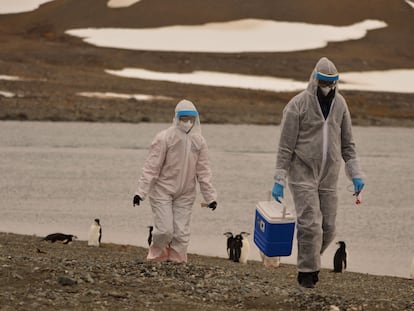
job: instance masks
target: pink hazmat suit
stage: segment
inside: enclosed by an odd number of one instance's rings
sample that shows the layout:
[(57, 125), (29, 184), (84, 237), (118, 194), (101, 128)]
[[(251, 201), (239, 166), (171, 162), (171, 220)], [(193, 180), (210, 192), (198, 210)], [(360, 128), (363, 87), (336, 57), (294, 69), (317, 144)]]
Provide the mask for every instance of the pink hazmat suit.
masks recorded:
[[(196, 197), (196, 186), (198, 182), (203, 199), (208, 204), (216, 200), (217, 195), (212, 183), (212, 174), (209, 161), (207, 144), (201, 133), (199, 117), (196, 109), (193, 103), (187, 100), (181, 100), (176, 107), (172, 126), (157, 134), (150, 147), (148, 156), (144, 165), (142, 174), (139, 180), (136, 194), (140, 196), (143, 200), (148, 196), (151, 204), (154, 220), (153, 240), (146, 260), (161, 261), (168, 260), (176, 262), (187, 262), (187, 250), (190, 238), (190, 224), (192, 208)], [(181, 126), (178, 115), (186, 111), (193, 113), (196, 117), (193, 125), (190, 130)]]

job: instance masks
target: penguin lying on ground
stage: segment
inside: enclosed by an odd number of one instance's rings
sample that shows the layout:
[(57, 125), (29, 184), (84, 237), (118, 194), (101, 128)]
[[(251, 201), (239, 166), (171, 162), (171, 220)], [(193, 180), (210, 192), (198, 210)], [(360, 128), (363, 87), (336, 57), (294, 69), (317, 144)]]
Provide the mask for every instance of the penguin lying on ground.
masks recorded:
[(334, 262), (333, 260), (334, 267), (333, 272), (340, 273), (344, 271), (342, 270), (345, 270), (347, 266), (347, 258), (346, 245), (344, 241), (340, 241), (335, 244), (339, 244), (339, 247), (336, 252), (334, 256)]
[(44, 239), (45, 241), (49, 241), (53, 243), (57, 241), (62, 241), (64, 245), (65, 244), (69, 244), (68, 243), (73, 241), (73, 239), (77, 239), (77, 236), (69, 234), (57, 233), (47, 235)]
[(88, 246), (95, 246), (99, 247), (101, 244), (102, 232), (102, 228), (100, 224), (100, 220), (96, 218), (90, 227), (89, 233)]

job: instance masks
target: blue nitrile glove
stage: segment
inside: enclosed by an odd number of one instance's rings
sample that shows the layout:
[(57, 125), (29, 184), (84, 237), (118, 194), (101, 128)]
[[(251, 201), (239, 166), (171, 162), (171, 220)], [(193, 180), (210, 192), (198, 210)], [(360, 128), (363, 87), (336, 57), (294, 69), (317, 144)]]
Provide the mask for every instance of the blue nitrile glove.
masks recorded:
[(364, 183), (362, 179), (360, 178), (352, 178), (352, 181), (354, 186), (354, 190), (355, 194), (359, 194), (362, 190), (364, 186)]
[(284, 188), (281, 184), (277, 183), (275, 183), (272, 190), (272, 195), (275, 200), (280, 203), (282, 202), (279, 199), (279, 197), (282, 198), (284, 197)]

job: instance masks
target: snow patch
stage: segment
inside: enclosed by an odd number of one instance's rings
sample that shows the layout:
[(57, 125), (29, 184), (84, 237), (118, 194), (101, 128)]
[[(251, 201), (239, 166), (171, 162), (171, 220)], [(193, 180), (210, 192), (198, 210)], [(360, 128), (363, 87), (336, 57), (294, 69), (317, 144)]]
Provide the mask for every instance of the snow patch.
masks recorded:
[(108, 7), (113, 8), (121, 8), (128, 7), (136, 3), (142, 1), (140, 0), (109, 0), (107, 4)]
[(347, 26), (320, 25), (295, 22), (283, 22), (270, 20), (248, 19), (244, 19), (226, 22), (208, 23), (201, 25), (179, 25), (164, 27), (139, 29), (119, 28), (97, 28), (73, 29), (65, 32), (70, 35), (81, 38), (86, 42), (101, 47), (106, 47), (139, 50), (193, 52), (231, 53), (254, 52), (289, 52), (315, 49), (324, 47), (330, 42), (354, 40), (363, 38), (369, 30), (384, 28), (388, 24), (378, 20), (367, 20)]

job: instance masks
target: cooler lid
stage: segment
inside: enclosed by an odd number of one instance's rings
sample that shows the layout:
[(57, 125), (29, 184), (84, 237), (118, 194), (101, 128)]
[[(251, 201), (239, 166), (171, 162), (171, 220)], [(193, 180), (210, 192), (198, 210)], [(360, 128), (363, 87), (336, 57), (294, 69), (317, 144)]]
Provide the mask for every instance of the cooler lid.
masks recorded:
[(285, 217), (283, 217), (283, 206), (275, 201), (262, 201), (257, 203), (257, 208), (260, 213), (270, 222), (274, 221), (279, 222), (290, 222), (295, 221), (295, 217), (292, 212), (287, 209), (286, 210)]

